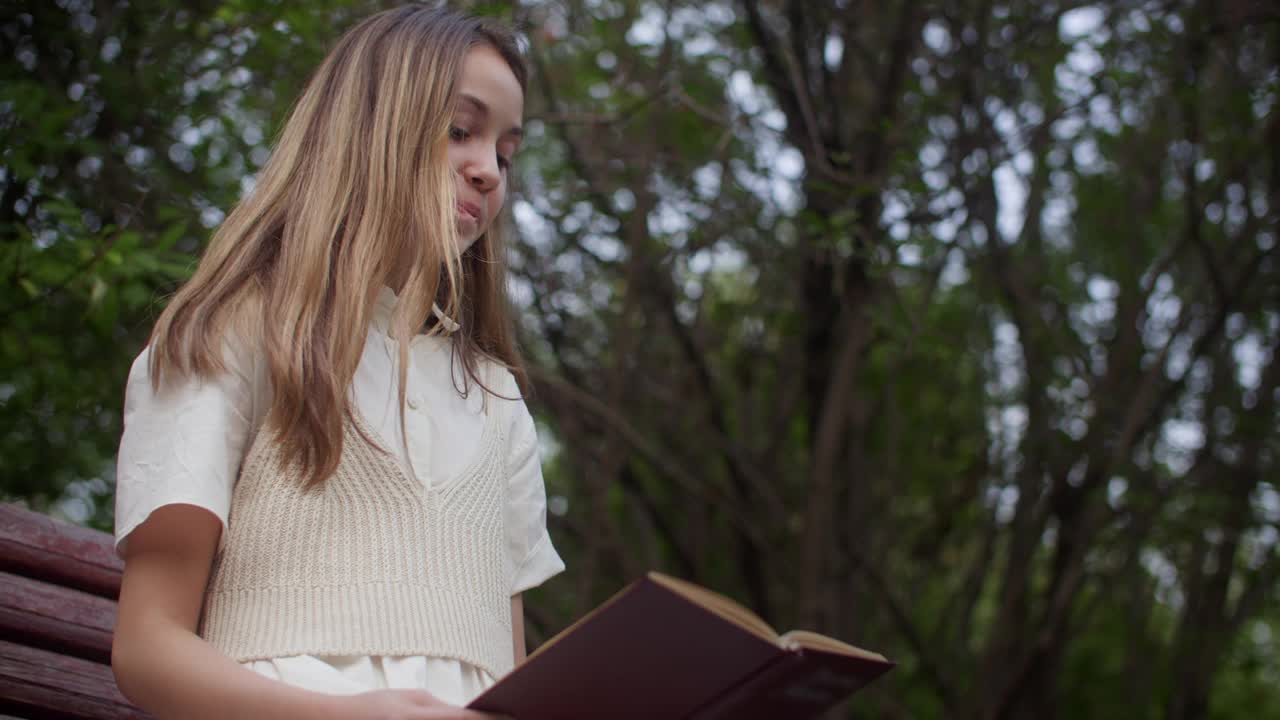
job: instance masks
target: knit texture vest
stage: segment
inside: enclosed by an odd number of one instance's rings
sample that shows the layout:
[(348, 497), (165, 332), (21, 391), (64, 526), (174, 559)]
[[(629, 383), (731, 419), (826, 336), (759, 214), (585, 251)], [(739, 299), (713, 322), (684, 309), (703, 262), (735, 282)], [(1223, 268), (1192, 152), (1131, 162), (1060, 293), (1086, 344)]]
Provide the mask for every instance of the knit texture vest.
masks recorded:
[(441, 657), (466, 661), (500, 678), (513, 667), (512, 633), (504, 525), (506, 421), (510, 404), (491, 396), (478, 454), (461, 474), (429, 488), (406, 473), (396, 460), (370, 441), (376, 437), (357, 413), (347, 423), (338, 469), (318, 487), (305, 491), (298, 473), (281, 471), (273, 432), (259, 431), (246, 457), (233, 492), (226, 537), (214, 559), (201, 617), (200, 635), (238, 662), (296, 655), (364, 655)]

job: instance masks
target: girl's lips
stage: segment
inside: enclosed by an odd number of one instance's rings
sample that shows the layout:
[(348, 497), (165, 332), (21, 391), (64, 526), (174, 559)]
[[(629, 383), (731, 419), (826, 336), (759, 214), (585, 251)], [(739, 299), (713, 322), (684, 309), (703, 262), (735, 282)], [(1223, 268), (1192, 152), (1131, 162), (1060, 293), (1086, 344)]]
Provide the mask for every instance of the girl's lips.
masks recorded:
[(459, 212), (478, 222), (479, 221), (481, 212), (479, 206), (473, 203), (462, 201), (458, 203)]

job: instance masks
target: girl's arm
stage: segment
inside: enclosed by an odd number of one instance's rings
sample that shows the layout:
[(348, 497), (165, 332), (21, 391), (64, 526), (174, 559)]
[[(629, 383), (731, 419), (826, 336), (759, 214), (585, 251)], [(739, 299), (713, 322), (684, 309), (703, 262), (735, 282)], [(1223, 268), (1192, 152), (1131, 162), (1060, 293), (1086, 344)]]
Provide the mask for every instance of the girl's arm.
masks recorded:
[(125, 697), (162, 720), (172, 718), (195, 720), (235, 719), (312, 720), (349, 720), (481, 718), (488, 716), (448, 705), (424, 691), (379, 691), (353, 696), (328, 695), (296, 688), (258, 674), (240, 665), (195, 634), (204, 593), (221, 530), (220, 521), (209, 511), (190, 505), (167, 505), (157, 510), (128, 537), (111, 662), (117, 683)]
[(515, 664), (518, 665), (525, 660), (527, 651), (524, 630), (524, 625), (522, 595), (518, 593), (511, 598), (512, 626)]
[(221, 529), (220, 522), (212, 513), (192, 505), (169, 505), (159, 509), (130, 535), (127, 546), (112, 653), (112, 667), (123, 695), (160, 718), (297, 718), (337, 717), (326, 708), (323, 697), (284, 685), (244, 668), (195, 635), (204, 592)]

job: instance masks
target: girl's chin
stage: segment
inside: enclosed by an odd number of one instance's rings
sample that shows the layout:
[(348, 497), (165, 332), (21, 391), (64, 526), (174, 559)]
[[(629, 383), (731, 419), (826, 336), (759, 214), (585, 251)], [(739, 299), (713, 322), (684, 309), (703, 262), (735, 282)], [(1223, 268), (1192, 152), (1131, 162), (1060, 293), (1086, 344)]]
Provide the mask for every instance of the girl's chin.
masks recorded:
[(469, 215), (460, 215), (456, 226), (460, 247), (464, 251), (477, 240), (482, 234), (479, 230), (477, 221)]
[(479, 236), (469, 232), (464, 231), (459, 227), (458, 241), (459, 253), (465, 253), (479, 238)]

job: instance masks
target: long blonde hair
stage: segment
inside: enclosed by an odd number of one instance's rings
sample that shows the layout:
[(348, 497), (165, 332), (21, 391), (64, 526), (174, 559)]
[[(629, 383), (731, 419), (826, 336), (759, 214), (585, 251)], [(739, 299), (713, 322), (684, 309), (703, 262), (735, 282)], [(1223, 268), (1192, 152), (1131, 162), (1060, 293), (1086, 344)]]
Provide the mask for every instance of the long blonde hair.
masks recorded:
[(336, 469), (342, 449), (344, 423), (351, 414), (348, 392), (363, 350), (377, 296), (390, 277), (405, 272), (389, 334), (400, 340), (399, 397), (403, 413), (409, 339), (416, 333), (440, 331), (429, 323), (433, 301), (462, 326), (451, 338), (467, 379), (485, 387), (477, 372), (481, 354), (508, 367), (525, 386), (523, 366), (516, 350), (505, 289), (506, 269), (500, 221), (463, 254), (458, 253), (454, 172), (447, 159), (448, 133), (455, 106), (454, 87), (466, 52), (476, 45), (489, 45), (501, 53), (524, 90), (528, 75), (513, 36), (499, 25), (439, 8), (411, 5), (371, 15), (343, 36), (315, 72), (293, 108), (252, 191), (230, 213), (214, 234), (192, 278), (178, 290), (154, 326), (150, 370), (157, 391), (169, 375), (209, 377), (226, 370), (222, 348), (229, 329), (264, 354), (273, 397), (263, 427), (276, 433), (285, 463), (299, 467), (308, 485), (320, 483)]

